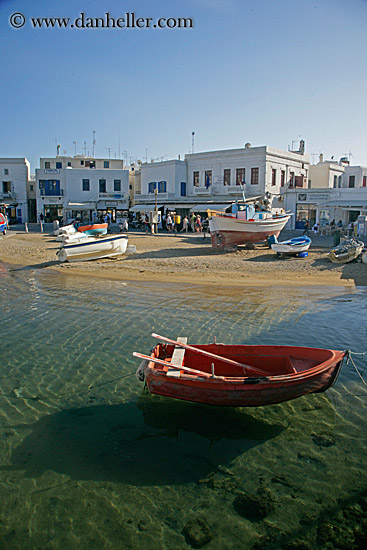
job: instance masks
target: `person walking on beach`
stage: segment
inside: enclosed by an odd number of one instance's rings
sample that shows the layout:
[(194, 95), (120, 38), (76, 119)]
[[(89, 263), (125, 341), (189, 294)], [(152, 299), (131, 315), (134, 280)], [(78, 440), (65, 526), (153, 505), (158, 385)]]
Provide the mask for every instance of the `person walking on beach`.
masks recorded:
[(195, 228), (196, 226), (196, 232), (200, 232), (202, 231), (202, 227), (201, 218), (199, 214), (196, 219)]
[(307, 219), (305, 222), (303, 235), (307, 235), (308, 237), (309, 233), (309, 222)]
[(169, 233), (171, 233), (172, 229), (172, 218), (170, 214), (170, 212), (167, 216), (166, 221), (166, 226)]
[(183, 220), (182, 228), (180, 232), (181, 232), (185, 231), (187, 234), (188, 230), (188, 219), (186, 215)]
[(195, 223), (196, 217), (194, 213), (192, 213), (190, 219), (190, 224), (192, 232), (195, 233)]

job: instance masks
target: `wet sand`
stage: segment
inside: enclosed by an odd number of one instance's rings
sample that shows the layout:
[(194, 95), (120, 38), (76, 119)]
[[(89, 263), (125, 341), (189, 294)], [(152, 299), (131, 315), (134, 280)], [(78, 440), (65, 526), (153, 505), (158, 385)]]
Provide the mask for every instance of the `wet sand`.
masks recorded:
[(125, 281), (196, 284), (218, 287), (271, 286), (281, 285), (292, 286), (302, 285), (354, 286), (367, 286), (367, 266), (357, 261), (342, 265), (335, 265), (326, 257), (330, 247), (326, 243), (311, 244), (308, 257), (304, 258), (280, 258), (264, 244), (258, 244), (252, 250), (242, 246), (232, 251), (213, 249), (209, 236), (186, 234), (171, 235), (166, 233), (155, 235), (148, 235), (138, 232), (129, 233), (129, 245), (136, 245), (136, 253), (113, 258), (82, 262), (60, 263), (55, 255), (60, 246), (52, 234), (42, 233), (10, 232), (4, 237), (0, 236), (0, 261), (14, 266), (53, 269), (65, 274), (104, 278)]

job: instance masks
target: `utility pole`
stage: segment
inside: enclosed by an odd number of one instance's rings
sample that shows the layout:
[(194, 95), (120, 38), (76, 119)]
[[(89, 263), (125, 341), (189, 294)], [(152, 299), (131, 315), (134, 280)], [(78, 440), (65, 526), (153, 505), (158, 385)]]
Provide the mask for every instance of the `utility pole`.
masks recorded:
[(194, 153), (194, 146), (195, 136), (195, 132), (192, 132), (192, 151), (190, 152)]
[(95, 151), (95, 146), (96, 142), (95, 137), (96, 132), (94, 129), (93, 134), (93, 142), (92, 155), (94, 159)]
[(74, 151), (76, 157), (76, 146), (78, 142), (77, 141), (73, 141), (74, 147)]

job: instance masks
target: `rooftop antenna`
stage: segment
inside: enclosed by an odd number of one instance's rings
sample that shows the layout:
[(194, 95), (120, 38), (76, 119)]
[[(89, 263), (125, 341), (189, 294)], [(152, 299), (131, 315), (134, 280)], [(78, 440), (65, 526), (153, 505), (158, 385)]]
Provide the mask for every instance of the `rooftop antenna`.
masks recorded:
[(195, 136), (195, 132), (192, 132), (192, 153), (194, 153), (194, 148)]
[(75, 157), (76, 155), (76, 146), (78, 142), (77, 141), (73, 141), (75, 152)]
[(96, 142), (95, 137), (96, 132), (95, 130), (91, 133), (93, 133), (93, 144), (92, 155), (94, 159), (95, 151), (95, 146)]
[(109, 158), (110, 160), (110, 156), (112, 148), (110, 148), (106, 147), (107, 152), (108, 151)]
[(148, 150), (146, 147), (145, 151), (146, 155), (145, 156), (145, 161), (147, 164), (148, 160), (148, 156), (147, 152), (148, 154)]
[(84, 156), (86, 156), (87, 144), (86, 140), (85, 142), (84, 140), (84, 149), (83, 147), (84, 151)]

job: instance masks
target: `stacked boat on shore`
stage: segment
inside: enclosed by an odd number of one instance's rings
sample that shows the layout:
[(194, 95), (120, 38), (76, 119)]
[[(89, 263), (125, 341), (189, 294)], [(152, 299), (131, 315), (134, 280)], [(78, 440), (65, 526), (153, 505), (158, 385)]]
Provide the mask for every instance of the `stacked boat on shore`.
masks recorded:
[[(107, 224), (92, 224), (85, 226), (80, 226), (76, 229), (72, 223), (55, 231), (57, 241), (62, 242), (60, 248), (56, 253), (60, 262), (68, 262), (92, 260), (109, 257), (113, 257), (125, 254), (128, 246), (128, 238), (127, 234), (107, 235)], [(83, 227), (87, 230), (82, 231)]]

